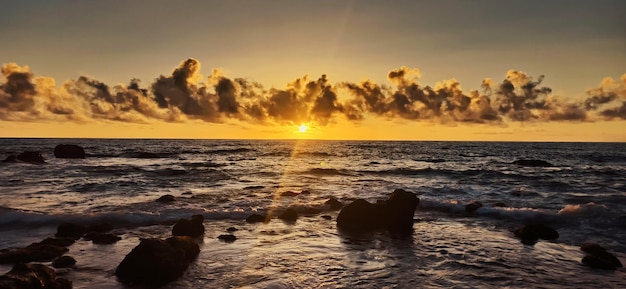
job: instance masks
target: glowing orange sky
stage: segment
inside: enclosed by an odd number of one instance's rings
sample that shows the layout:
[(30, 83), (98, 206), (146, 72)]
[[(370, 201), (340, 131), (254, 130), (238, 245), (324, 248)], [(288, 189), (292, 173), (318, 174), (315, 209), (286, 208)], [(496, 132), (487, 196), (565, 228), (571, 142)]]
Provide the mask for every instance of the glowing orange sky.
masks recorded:
[[(37, 92), (35, 113), (26, 117), (15, 112), (3, 112), (0, 121), (0, 137), (140, 137), (177, 138), (272, 138), (464, 140), (626, 141), (626, 122), (620, 117), (599, 117), (601, 110), (589, 111), (589, 116), (573, 121), (554, 121), (564, 108), (575, 106), (582, 108), (591, 95), (586, 91), (604, 87), (601, 83), (607, 76), (619, 84), (626, 71), (626, 39), (623, 34), (625, 2), (608, 0), (559, 2), (531, 1), (514, 2), (492, 1), (274, 1), (270, 4), (258, 1), (134, 1), (127, 3), (53, 0), (37, 5), (23, 1), (5, 4), (0, 12), (0, 37), (5, 40), (0, 55), (0, 64), (15, 63), (20, 67), (29, 66)], [(263, 122), (249, 121), (237, 116), (213, 118), (184, 117), (174, 122), (163, 121), (161, 108), (144, 108), (153, 115), (140, 122), (130, 120), (116, 121), (103, 116), (93, 120), (90, 113), (81, 113), (91, 105), (71, 98), (83, 92), (78, 79), (84, 75), (107, 85), (112, 91), (119, 82), (127, 85), (131, 78), (140, 78), (141, 89), (151, 89), (160, 74), (167, 78), (181, 62), (192, 57), (203, 63), (197, 82), (211, 88), (212, 68), (222, 68), (220, 74), (230, 79), (241, 78), (260, 83), (264, 89), (284, 90), (296, 79), (307, 75), (312, 82), (324, 74), (337, 98), (335, 111), (327, 107), (330, 102), (320, 104), (324, 121), (305, 119), (312, 127), (305, 133), (298, 132), (299, 121), (294, 121), (285, 114), (269, 113), (270, 105), (259, 101), (269, 119)], [(476, 123), (425, 119), (423, 108), (419, 118), (406, 111), (389, 109), (377, 115), (375, 106), (364, 107), (361, 121), (347, 120), (347, 106), (356, 98), (338, 87), (343, 83), (358, 83), (366, 78), (379, 85), (396, 86), (388, 78), (388, 73), (403, 66), (420, 69), (420, 76), (415, 80), (422, 88), (455, 78), (467, 96), (473, 90), (481, 91), (484, 78), (492, 78), (496, 89), (510, 69), (523, 72), (534, 80), (546, 75), (541, 85), (553, 89), (544, 99), (561, 103), (550, 108), (549, 121), (510, 121), (508, 112), (498, 123)], [(62, 103), (67, 111), (70, 101), (76, 117), (47, 117), (46, 106)], [(626, 102), (623, 88), (614, 87), (615, 99), (602, 105), (605, 112), (619, 112), (620, 102)], [(53, 91), (42, 92), (43, 84), (34, 82), (39, 76), (54, 79)], [(66, 93), (63, 86), (69, 79), (79, 88)], [(56, 100), (40, 101), (43, 94), (56, 96)], [(167, 105), (183, 105), (166, 95)], [(163, 83), (161, 91), (166, 94), (172, 91)], [(7, 88), (6, 74), (0, 81)], [(309, 110), (315, 103), (314, 99), (308, 103)], [(244, 105), (241, 97), (235, 105)]]

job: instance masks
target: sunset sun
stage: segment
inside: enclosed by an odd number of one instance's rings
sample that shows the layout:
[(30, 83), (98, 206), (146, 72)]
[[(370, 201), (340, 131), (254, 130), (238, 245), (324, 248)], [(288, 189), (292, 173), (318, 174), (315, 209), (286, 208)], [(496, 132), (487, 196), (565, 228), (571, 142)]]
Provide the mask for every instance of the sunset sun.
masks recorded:
[(300, 133), (304, 133), (307, 132), (308, 128), (307, 125), (303, 124), (301, 124), (298, 129), (298, 130)]

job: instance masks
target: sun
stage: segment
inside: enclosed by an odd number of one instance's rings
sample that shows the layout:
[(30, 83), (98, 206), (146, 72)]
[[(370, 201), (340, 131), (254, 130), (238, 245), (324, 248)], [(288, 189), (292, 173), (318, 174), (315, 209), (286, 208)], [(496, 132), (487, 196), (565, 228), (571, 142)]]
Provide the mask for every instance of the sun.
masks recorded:
[(300, 133), (304, 133), (307, 132), (308, 128), (305, 124), (301, 124), (298, 129)]

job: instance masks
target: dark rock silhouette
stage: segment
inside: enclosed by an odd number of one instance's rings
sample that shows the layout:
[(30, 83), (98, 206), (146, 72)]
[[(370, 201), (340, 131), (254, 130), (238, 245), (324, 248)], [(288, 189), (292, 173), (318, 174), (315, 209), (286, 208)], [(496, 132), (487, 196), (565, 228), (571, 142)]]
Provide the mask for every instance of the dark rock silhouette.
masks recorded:
[(137, 285), (152, 288), (157, 288), (177, 279), (183, 274), (193, 260), (198, 256), (200, 249), (190, 236), (175, 236), (165, 240), (157, 239), (144, 239), (129, 253), (125, 257), (121, 262), (116, 269), (115, 274), (121, 282), (130, 285)]
[(285, 191), (279, 194), (281, 195), (279, 196), (284, 197), (294, 197), (299, 195), (300, 194), (292, 191)]
[(511, 163), (519, 166), (536, 167), (551, 167), (554, 165), (544, 160), (526, 159), (520, 159), (515, 161)]
[(194, 215), (189, 219), (181, 219), (173, 226), (172, 231), (172, 235), (177, 236), (183, 236), (198, 237), (203, 235), (205, 231), (204, 224), (203, 226), (204, 217), (201, 215)]
[(325, 205), (329, 206), (331, 210), (337, 210), (341, 209), (344, 205), (338, 200), (334, 197), (330, 197), (325, 203)]
[(56, 232), (55, 236), (59, 238), (67, 238), (80, 239), (88, 230), (88, 228), (82, 225), (74, 223), (61, 223), (57, 228), (57, 232)]
[(285, 221), (294, 222), (298, 219), (298, 212), (295, 210), (290, 208), (281, 213), (277, 218)]
[(77, 145), (69, 144), (58, 144), (54, 149), (54, 156), (57, 158), (84, 159), (86, 156), (85, 152), (83, 147)]
[(623, 266), (619, 259), (614, 255), (599, 245), (594, 243), (586, 243), (581, 245), (580, 249), (586, 253), (586, 256), (582, 258), (582, 263), (589, 267), (602, 269), (613, 270)]
[(41, 264), (25, 264), (21, 263), (13, 266), (12, 270), (0, 277), (0, 288), (7, 289), (72, 289), (72, 284), (69, 280), (62, 278), (57, 278), (54, 270), (53, 269)]
[(544, 224), (534, 223), (521, 226), (514, 231), (515, 236), (521, 239), (522, 243), (530, 245), (535, 244), (539, 239), (548, 240), (553, 240), (559, 238), (558, 232), (554, 229)]
[(237, 240), (237, 237), (231, 234), (223, 234), (218, 236), (218, 239), (227, 243), (231, 243)]
[(175, 197), (174, 196), (170, 194), (167, 194), (160, 197), (156, 200), (156, 202), (163, 203), (171, 203), (175, 201)]
[(41, 154), (40, 152), (34, 151), (25, 151), (17, 155), (16, 159), (24, 162), (38, 164), (42, 164), (46, 163), (45, 159)]
[(258, 214), (252, 214), (246, 218), (246, 222), (251, 223), (266, 222), (267, 218), (268, 220), (267, 216)]
[(30, 244), (26, 247), (0, 251), (0, 264), (12, 264), (34, 262), (46, 262), (51, 261), (67, 252), (68, 251), (67, 247), (71, 245), (75, 241), (72, 239), (65, 239), (49, 238), (39, 242)]
[(18, 161), (16, 155), (10, 155), (4, 159), (3, 162), (9, 162), (13, 163)]
[(55, 268), (65, 268), (70, 267), (76, 264), (76, 260), (73, 257), (69, 256), (62, 256), (56, 259), (52, 262), (52, 266)]
[(396, 189), (389, 198), (388, 200), (372, 204), (367, 201), (362, 199), (358, 199), (344, 207), (340, 212), (337, 218), (337, 226), (342, 230), (350, 232), (362, 232), (380, 229), (385, 229), (395, 234), (411, 234), (413, 227), (413, 220), (414, 212), (420, 201), (415, 194), (401, 189)]
[(465, 205), (465, 211), (469, 213), (473, 213), (474, 212), (478, 209), (484, 206), (483, 205), (480, 201), (473, 201)]

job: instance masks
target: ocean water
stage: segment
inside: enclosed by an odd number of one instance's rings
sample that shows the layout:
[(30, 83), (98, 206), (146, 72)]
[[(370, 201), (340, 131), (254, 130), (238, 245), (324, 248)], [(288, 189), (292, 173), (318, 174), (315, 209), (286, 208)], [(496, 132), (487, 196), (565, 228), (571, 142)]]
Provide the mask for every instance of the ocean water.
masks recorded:
[[(75, 288), (125, 288), (114, 277), (115, 267), (142, 237), (169, 237), (173, 221), (196, 214), (204, 215), (206, 232), (201, 244), (201, 253), (182, 277), (163, 288), (575, 288), (626, 288), (626, 270), (607, 271), (588, 268), (581, 264), (583, 253), (578, 247), (585, 242), (596, 242), (626, 261), (626, 143), (411, 142), (338, 141), (188, 140), (44, 139), (0, 139), (0, 158), (27, 150), (41, 151), (48, 164), (0, 163), (0, 249), (22, 247), (53, 235), (60, 222), (110, 222), (123, 239), (112, 245), (95, 245), (88, 241), (78, 240), (67, 253), (78, 261), (74, 268), (58, 270), (60, 275), (73, 281)], [(409, 238), (395, 239), (382, 232), (350, 236), (336, 229), (337, 213), (323, 204), (332, 196), (346, 204), (359, 197), (372, 201), (386, 198), (397, 187), (419, 194), (420, 204), (415, 213), (414, 232)], [(560, 239), (524, 246), (510, 231), (529, 221), (545, 222), (559, 231)], [(287, 208), (295, 208), (302, 214), (294, 224), (272, 219), (269, 223), (248, 224), (243, 219), (254, 212), (279, 212)], [(52, 151), (60, 143), (78, 144), (86, 149), (87, 159), (55, 159)], [(538, 159), (550, 162), (552, 167), (522, 167), (511, 163), (518, 159)], [(216, 239), (230, 227), (237, 227), (235, 243), (225, 243)], [(479, 200), (484, 206), (473, 213), (465, 213), (464, 204)], [(175, 195), (176, 201), (167, 205), (154, 201), (164, 194)], [(0, 275), (10, 270), (11, 265), (0, 265)], [(282, 196), (285, 191), (304, 192), (295, 196)]]

